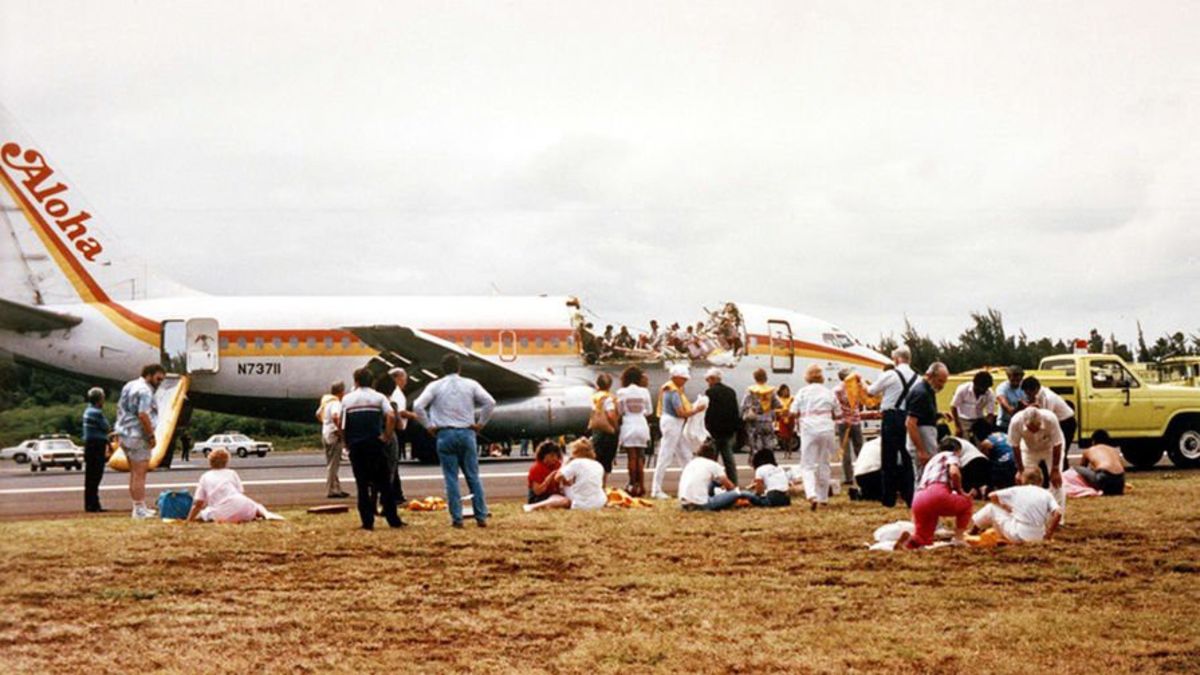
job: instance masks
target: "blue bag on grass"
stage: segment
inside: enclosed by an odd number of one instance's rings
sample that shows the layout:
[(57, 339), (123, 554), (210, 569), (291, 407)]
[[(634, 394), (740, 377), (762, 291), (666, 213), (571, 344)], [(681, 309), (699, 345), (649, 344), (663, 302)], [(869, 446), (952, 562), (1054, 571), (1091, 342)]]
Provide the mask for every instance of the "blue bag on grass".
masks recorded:
[(159, 495), (157, 501), (158, 510), (161, 518), (183, 520), (188, 517), (193, 502), (193, 498), (187, 489), (163, 491)]

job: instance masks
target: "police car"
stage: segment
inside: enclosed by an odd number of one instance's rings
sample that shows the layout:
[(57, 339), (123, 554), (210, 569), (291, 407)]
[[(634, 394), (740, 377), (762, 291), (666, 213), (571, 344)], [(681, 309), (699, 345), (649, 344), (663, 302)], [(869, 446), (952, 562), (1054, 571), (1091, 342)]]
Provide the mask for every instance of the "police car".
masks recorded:
[(81, 470), (84, 464), (84, 451), (66, 436), (40, 438), (32, 448), (29, 455), (30, 468), (32, 472), (44, 471), (49, 467), (62, 467), (68, 471), (72, 469)]
[(258, 442), (238, 432), (225, 432), (227, 433), (214, 435), (202, 443), (198, 443), (192, 448), (193, 452), (201, 452), (206, 458), (213, 449), (222, 448), (243, 459), (252, 453), (262, 458), (274, 449), (270, 442)]

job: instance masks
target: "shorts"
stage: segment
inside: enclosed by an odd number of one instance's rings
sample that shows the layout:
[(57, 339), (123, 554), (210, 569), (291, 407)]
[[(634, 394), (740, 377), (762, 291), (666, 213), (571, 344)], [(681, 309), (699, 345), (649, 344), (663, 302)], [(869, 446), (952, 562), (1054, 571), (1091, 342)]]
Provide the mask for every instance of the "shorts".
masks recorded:
[(602, 465), (606, 474), (611, 473), (618, 448), (618, 439), (616, 435), (599, 432), (593, 432), (591, 439), (596, 456), (597, 461)]
[(124, 451), (127, 459), (131, 462), (149, 462), (151, 458), (151, 451), (147, 440), (139, 436), (120, 436), (120, 444)]

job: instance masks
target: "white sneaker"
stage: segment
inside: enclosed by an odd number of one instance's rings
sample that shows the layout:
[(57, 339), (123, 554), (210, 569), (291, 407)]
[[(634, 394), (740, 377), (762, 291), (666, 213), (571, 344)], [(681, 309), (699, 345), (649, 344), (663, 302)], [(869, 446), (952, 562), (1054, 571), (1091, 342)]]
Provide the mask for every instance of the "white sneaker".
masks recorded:
[(523, 511), (527, 513), (532, 512), (534, 509), (532, 504), (524, 504), (523, 506), (522, 504)]
[(131, 516), (134, 519), (148, 519), (156, 517), (156, 512), (153, 510), (143, 506), (138, 506), (133, 508)]
[(672, 498), (669, 495), (663, 492), (659, 492), (651, 495), (651, 499), (662, 500), (667, 500)]

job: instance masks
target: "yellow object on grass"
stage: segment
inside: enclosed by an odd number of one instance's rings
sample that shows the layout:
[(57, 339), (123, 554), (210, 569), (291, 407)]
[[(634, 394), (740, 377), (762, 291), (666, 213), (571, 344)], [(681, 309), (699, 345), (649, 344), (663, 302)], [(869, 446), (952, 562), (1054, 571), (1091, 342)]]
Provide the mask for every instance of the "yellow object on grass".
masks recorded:
[(444, 499), (436, 496), (429, 496), (422, 500), (412, 500), (407, 503), (404, 508), (409, 511), (435, 511), (446, 510), (448, 507)]
[(623, 490), (612, 488), (606, 488), (607, 502), (605, 507), (624, 508), (653, 508), (654, 504), (651, 500), (631, 496)]

